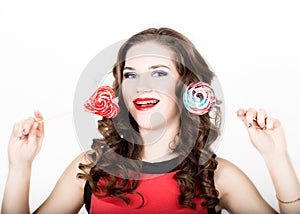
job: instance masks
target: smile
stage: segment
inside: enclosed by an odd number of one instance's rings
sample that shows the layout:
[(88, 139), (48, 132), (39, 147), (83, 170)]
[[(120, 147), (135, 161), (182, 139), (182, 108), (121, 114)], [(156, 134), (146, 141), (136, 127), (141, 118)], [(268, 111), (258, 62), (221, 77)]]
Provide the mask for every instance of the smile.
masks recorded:
[(133, 101), (133, 102), (136, 109), (140, 111), (144, 111), (148, 110), (152, 108), (157, 104), (159, 103), (159, 100), (154, 98), (138, 98)]

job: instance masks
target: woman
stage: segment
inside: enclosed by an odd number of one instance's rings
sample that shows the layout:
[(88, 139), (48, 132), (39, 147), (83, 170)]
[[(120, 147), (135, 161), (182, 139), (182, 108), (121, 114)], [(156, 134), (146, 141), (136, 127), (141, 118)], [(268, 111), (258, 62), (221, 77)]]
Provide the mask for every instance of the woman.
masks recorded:
[[(211, 112), (201, 115), (192, 114), (183, 107), (182, 96), (184, 90), (190, 83), (202, 81), (210, 85), (214, 76), (203, 59), (190, 41), (178, 32), (167, 28), (145, 30), (135, 35), (125, 42), (119, 51), (117, 60), (113, 72), (115, 78), (114, 88), (119, 100), (120, 112), (114, 119), (104, 118), (98, 122), (98, 128), (104, 139), (93, 140), (92, 152), (79, 155), (68, 167), (62, 175), (49, 197), (38, 209), (35, 213), (76, 213), (85, 204), (90, 213), (217, 213), (224, 209), (232, 213), (276, 213), (272, 207), (265, 202), (247, 176), (231, 163), (215, 156), (210, 147), (220, 134), (220, 108), (217, 102)], [(248, 131), (251, 142), (263, 157), (273, 182), (279, 202), (280, 212), (285, 213), (297, 213), (300, 209), (300, 185), (289, 159), (283, 130), (278, 120), (268, 116), (264, 110), (256, 110), (251, 108), (238, 110), (237, 116), (243, 121)], [(3, 213), (29, 213), (28, 201), (30, 177), (32, 161), (39, 151), (44, 134), (43, 117), (39, 112), (35, 112), (35, 116), (15, 124), (9, 144), (9, 172), (2, 207)]]

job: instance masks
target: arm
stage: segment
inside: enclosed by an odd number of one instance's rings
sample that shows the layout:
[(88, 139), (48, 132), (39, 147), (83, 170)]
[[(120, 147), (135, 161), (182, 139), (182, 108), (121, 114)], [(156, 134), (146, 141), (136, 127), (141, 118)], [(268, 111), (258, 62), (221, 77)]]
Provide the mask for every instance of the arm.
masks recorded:
[[(47, 199), (34, 213), (78, 213), (83, 204), (83, 194), (84, 190), (85, 180), (79, 179), (75, 177), (80, 171), (78, 168), (79, 163), (87, 163), (86, 159), (84, 158), (84, 154), (81, 154), (68, 166), (56, 184), (55, 187), (50, 195)], [(10, 167), (2, 206), (2, 213), (30, 213), (28, 202), (29, 194), (30, 174), (31, 170), (28, 166), (28, 168), (14, 168)]]
[(30, 213), (29, 208), (29, 194), (30, 184), (31, 168), (33, 160), (40, 150), (44, 134), (44, 126), (43, 122), (36, 122), (44, 120), (42, 116), (39, 112), (35, 112), (35, 118), (31, 117), (21, 122), (15, 124), (9, 141), (8, 148), (9, 167), (8, 176), (6, 184), (5, 189), (2, 206), (2, 213)]
[[(299, 213), (300, 207), (300, 200), (295, 201), (300, 198), (300, 184), (287, 152), (286, 141), (283, 129), (280, 123), (277, 119), (268, 116), (264, 110), (249, 109), (248, 111), (241, 109), (238, 112), (238, 116), (244, 123), (246, 127), (251, 141), (254, 146), (262, 156), (265, 162), (272, 180), (277, 196), (281, 201), (279, 203), (280, 213)], [(284, 202), (292, 202), (290, 203), (282, 203)]]
[(31, 166), (17, 167), (10, 166), (9, 168), (7, 180), (5, 188), (5, 190), (2, 203), (2, 214), (15, 213), (30, 213), (29, 208), (29, 188), (30, 184)]
[(59, 179), (50, 195), (47, 199), (34, 213), (78, 213), (84, 202), (83, 196), (84, 194), (84, 190), (85, 180), (76, 178), (77, 173), (82, 172), (78, 167), (79, 163), (87, 163), (87, 159), (85, 157), (84, 153), (78, 156), (67, 168)]
[(231, 213), (250, 213), (248, 214), (257, 213), (272, 214), (277, 212), (261, 197), (258, 191), (254, 185), (246, 175), (237, 167), (230, 162), (221, 158), (217, 158), (218, 164), (215, 174), (215, 182), (216, 188), (219, 192), (220, 201), (219, 206), (215, 209), (224, 209)]
[[(40, 150), (44, 132), (43, 122), (36, 122), (44, 119), (39, 112), (35, 112), (35, 118), (31, 118), (15, 124), (9, 143), (9, 170), (2, 205), (2, 214), (11, 213), (30, 213), (29, 204), (29, 197), (30, 181), (32, 161)], [(35, 213), (77, 213), (83, 204), (83, 197), (84, 181), (76, 178), (77, 173), (79, 172), (78, 165), (80, 163), (86, 163), (88, 162), (83, 154), (81, 154), (69, 165), (60, 178), (51, 194), (45, 202), (40, 207)]]

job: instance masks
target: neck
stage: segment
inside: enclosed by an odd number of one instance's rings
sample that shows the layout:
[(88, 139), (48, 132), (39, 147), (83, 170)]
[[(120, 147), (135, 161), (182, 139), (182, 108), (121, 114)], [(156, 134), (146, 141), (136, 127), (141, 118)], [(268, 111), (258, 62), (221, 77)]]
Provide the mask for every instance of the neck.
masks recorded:
[(144, 145), (142, 156), (142, 160), (144, 161), (151, 162), (157, 162), (171, 159), (177, 156), (177, 154), (173, 153), (172, 149), (170, 147), (174, 142), (175, 144), (175, 139), (178, 133), (179, 127), (179, 122), (175, 123), (176, 122), (173, 122), (169, 124), (166, 124), (166, 126), (157, 128), (155, 129), (148, 130), (142, 129), (140, 127), (140, 132), (143, 139)]

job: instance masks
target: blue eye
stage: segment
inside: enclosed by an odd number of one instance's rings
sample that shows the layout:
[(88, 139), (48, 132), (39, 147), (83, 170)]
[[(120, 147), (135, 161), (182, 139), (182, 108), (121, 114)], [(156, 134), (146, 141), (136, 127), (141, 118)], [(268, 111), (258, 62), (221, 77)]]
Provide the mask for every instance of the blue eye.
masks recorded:
[(127, 72), (123, 74), (124, 78), (128, 79), (132, 79), (136, 78), (136, 73), (134, 72)]
[(158, 77), (167, 76), (168, 74), (168, 72), (161, 70), (156, 70), (151, 73), (153, 77)]

